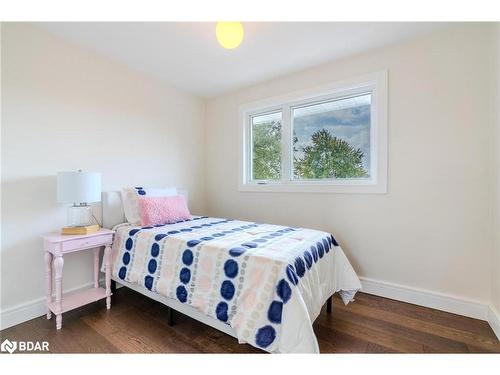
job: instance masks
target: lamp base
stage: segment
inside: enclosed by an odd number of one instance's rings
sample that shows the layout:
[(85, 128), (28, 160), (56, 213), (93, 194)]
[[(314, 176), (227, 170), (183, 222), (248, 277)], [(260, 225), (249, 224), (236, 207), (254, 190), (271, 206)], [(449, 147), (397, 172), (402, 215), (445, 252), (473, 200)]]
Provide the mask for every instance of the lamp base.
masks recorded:
[(92, 207), (88, 205), (75, 205), (68, 208), (68, 227), (84, 227), (92, 224), (93, 220)]

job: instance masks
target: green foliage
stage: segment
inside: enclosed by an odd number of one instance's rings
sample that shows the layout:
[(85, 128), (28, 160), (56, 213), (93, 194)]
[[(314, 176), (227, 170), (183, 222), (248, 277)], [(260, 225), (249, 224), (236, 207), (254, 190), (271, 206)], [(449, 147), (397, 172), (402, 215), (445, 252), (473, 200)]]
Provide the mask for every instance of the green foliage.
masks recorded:
[(368, 175), (362, 165), (363, 153), (360, 149), (355, 149), (345, 141), (334, 136), (325, 129), (322, 129), (315, 132), (312, 136), (312, 145), (302, 148), (303, 156), (295, 160), (295, 167), (297, 176), (302, 179), (345, 178), (358, 178)]
[[(298, 139), (294, 133), (293, 142), (293, 160), (295, 168), (294, 172), (296, 178), (303, 179), (359, 178), (367, 176), (367, 172), (364, 168), (362, 162), (364, 154), (360, 149), (355, 149), (347, 142), (334, 136), (327, 129), (322, 129), (315, 132), (311, 137), (312, 145), (301, 148), (301, 156), (297, 147)], [(281, 125), (280, 121), (275, 121), (253, 125), (253, 166), (253, 180), (276, 180), (281, 178)]]
[(253, 179), (258, 180), (273, 180), (280, 179), (281, 173), (281, 122), (277, 121), (262, 123), (253, 125), (252, 131), (253, 141), (253, 159), (252, 163), (253, 173)]

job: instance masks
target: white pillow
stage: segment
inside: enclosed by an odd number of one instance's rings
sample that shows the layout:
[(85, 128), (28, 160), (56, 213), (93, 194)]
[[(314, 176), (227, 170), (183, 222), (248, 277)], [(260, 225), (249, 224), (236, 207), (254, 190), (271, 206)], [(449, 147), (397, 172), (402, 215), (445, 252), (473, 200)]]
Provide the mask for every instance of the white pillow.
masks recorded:
[(176, 187), (160, 188), (153, 188), (133, 187), (131, 188), (123, 188), (121, 192), (122, 201), (124, 210), (125, 216), (128, 222), (133, 225), (140, 225), (141, 222), (140, 213), (138, 202), (138, 198), (142, 196), (155, 197), (161, 197), (174, 196), (178, 195)]

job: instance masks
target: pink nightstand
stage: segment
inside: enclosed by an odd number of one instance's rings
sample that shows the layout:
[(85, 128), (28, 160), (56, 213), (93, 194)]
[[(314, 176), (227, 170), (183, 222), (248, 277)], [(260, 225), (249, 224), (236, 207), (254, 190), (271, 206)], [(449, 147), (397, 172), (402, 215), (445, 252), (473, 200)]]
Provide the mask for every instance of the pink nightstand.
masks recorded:
[[(114, 232), (107, 229), (102, 229), (98, 232), (86, 235), (62, 235), (57, 233), (50, 234), (43, 236), (44, 242), (46, 277), (46, 291), (47, 319), (51, 319), (51, 313), (56, 314), (56, 328), (61, 330), (62, 324), (62, 313), (95, 301), (106, 298), (107, 309), (110, 309), (111, 303), (111, 246)], [(64, 262), (63, 257), (66, 254), (87, 249), (94, 249), (94, 287), (84, 291), (67, 295), (63, 299), (62, 290), (62, 275)], [(99, 255), (101, 247), (105, 247), (103, 260), (105, 269), (105, 288), (99, 287)], [(54, 266), (55, 274), (55, 301), (52, 300), (52, 265)]]

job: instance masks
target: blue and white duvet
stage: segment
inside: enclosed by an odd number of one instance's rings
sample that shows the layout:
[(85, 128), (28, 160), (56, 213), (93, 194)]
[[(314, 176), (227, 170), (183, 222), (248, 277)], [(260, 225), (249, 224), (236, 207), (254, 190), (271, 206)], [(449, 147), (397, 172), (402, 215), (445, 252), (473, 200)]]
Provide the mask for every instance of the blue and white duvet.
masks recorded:
[(247, 343), (272, 353), (318, 353), (319, 349), (312, 325), (328, 297), (338, 291), (346, 305), (361, 287), (360, 282), (344, 253), (331, 234), (314, 230), (207, 217), (195, 217), (191, 220), (174, 224), (152, 227), (137, 227), (125, 225), (117, 227), (113, 248), (113, 275), (119, 279), (141, 285), (150, 290), (189, 305), (206, 315), (213, 317), (230, 325), (236, 333), (240, 342)]

